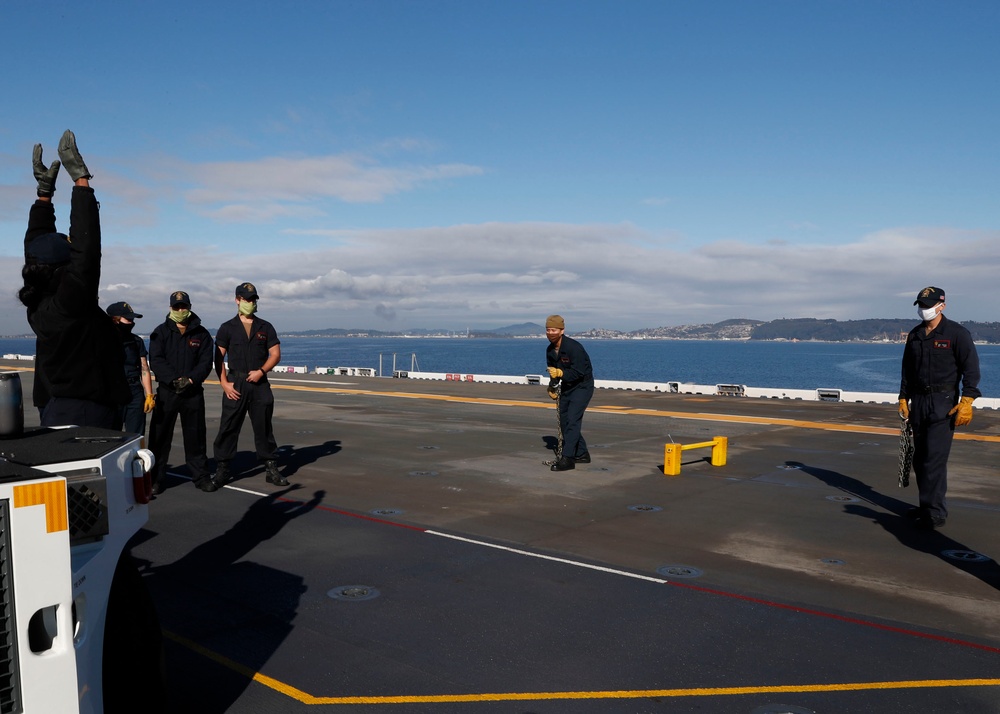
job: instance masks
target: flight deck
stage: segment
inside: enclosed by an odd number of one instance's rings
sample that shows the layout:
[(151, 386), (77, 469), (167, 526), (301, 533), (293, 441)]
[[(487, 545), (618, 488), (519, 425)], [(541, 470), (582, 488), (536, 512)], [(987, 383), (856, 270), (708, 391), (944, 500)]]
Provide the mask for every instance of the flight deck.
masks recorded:
[[(593, 460), (565, 473), (548, 470), (557, 436), (556, 411), (543, 386), (288, 374), (272, 377), (280, 467), (293, 486), (271, 487), (255, 459), (250, 424), (244, 425), (232, 483), (215, 493), (200, 492), (186, 477), (180, 428), (176, 430), (167, 490), (156, 498), (132, 550), (158, 609), (165, 637), (172, 710), (193, 712), (558, 713), (999, 712), (1000, 708), (1000, 459), (1000, 411), (976, 409), (971, 426), (958, 430), (949, 463), (949, 523), (937, 532), (918, 531), (902, 514), (916, 503), (916, 485), (897, 487), (899, 421), (894, 406), (597, 390), (582, 426)], [(727, 437), (726, 465), (712, 466), (709, 449), (684, 450), (679, 476), (664, 476), (664, 445), (699, 443)], [(210, 382), (206, 385), (209, 443), (217, 430), (221, 390)], [(26, 407), (26, 424), (37, 424), (37, 413)], [(26, 395), (33, 373), (23, 371)]]

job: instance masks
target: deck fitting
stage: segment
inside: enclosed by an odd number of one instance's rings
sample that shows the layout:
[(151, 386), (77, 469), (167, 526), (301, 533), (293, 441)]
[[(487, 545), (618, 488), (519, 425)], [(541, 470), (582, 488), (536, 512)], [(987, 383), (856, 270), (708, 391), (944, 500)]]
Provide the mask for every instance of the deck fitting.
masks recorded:
[(954, 560), (970, 563), (974, 563), (989, 562), (991, 558), (983, 554), (974, 551), (955, 549), (941, 551), (942, 556)]
[(364, 585), (349, 585), (335, 587), (327, 592), (328, 596), (333, 599), (343, 601), (360, 601), (374, 599), (380, 595), (380, 591), (376, 588)]
[(701, 576), (704, 572), (699, 569), (684, 565), (676, 564), (662, 566), (657, 569), (657, 573), (666, 576), (678, 578), (696, 578)]

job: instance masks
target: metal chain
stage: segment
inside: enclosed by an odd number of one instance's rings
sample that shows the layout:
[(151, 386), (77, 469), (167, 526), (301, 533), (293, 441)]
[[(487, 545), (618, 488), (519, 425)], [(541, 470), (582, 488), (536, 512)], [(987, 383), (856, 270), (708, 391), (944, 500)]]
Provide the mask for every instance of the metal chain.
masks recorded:
[(899, 461), (898, 488), (904, 488), (909, 485), (910, 473), (912, 465), (914, 450), (912, 423), (900, 414), (901, 419), (899, 449)]
[(555, 453), (556, 459), (543, 461), (543, 464), (550, 466), (555, 464), (562, 458), (563, 444), (563, 436), (561, 426), (561, 422), (559, 405), (561, 400), (562, 386), (561, 380), (558, 380), (554, 388), (557, 395), (555, 402), (555, 408), (557, 424), (557, 429), (558, 441)]
[(556, 405), (557, 432), (558, 438), (556, 453), (556, 459), (561, 461), (563, 453), (563, 437), (561, 425), (561, 416), (560, 403), (561, 405), (562, 383), (560, 379), (555, 388), (557, 394)]

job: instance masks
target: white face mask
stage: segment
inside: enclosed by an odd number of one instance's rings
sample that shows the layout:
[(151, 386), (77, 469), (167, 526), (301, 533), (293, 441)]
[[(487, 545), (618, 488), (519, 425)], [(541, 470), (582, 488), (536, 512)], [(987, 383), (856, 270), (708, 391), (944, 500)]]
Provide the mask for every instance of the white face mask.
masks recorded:
[(938, 312), (937, 307), (925, 308), (927, 309), (918, 306), (918, 314), (921, 319), (926, 322), (932, 321), (939, 313)]

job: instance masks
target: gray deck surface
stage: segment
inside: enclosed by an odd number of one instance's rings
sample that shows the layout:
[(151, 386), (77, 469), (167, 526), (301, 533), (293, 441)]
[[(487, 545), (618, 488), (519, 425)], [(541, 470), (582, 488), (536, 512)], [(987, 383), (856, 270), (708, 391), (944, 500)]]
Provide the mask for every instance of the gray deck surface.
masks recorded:
[[(940, 532), (918, 533), (901, 515), (916, 502), (916, 487), (897, 488), (898, 419), (893, 405), (846, 404), (598, 391), (583, 422), (594, 463), (556, 474), (543, 465), (556, 434), (555, 413), (543, 387), (302, 375), (275, 376), (275, 428), (290, 489), (270, 486), (255, 461), (250, 423), (243, 428), (234, 484), (216, 493), (204, 494), (185, 479), (180, 428), (176, 430), (169, 489), (151, 504), (151, 519), (134, 546), (166, 632), (173, 710), (191, 712), (582, 712), (1000, 712), (1000, 515), (1000, 412), (977, 410), (971, 427), (959, 430), (950, 461), (950, 518)], [(729, 437), (728, 465), (711, 467), (708, 449), (685, 451), (681, 476), (662, 475), (664, 443), (699, 443), (716, 436)], [(220, 390), (207, 385), (209, 443), (217, 430)]]

